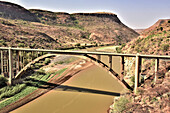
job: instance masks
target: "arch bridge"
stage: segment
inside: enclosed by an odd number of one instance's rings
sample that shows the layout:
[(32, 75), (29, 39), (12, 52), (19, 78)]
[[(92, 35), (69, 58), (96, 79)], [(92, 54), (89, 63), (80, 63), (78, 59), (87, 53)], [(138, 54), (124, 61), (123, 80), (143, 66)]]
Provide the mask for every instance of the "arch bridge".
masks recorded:
[[(13, 80), (17, 79), (18, 77), (22, 72), (24, 68), (28, 64), (34, 60), (38, 57), (39, 57), (46, 54), (47, 57), (48, 55), (48, 53), (58, 54), (73, 55), (78, 55), (85, 56), (89, 58), (97, 63), (102, 65), (104, 67), (114, 76), (129, 89), (132, 89), (126, 82), (123, 78), (124, 75), (125, 57), (135, 57), (136, 61), (135, 59), (135, 92), (138, 86), (139, 88), (139, 76), (141, 71), (141, 67), (142, 63), (141, 62), (143, 58), (151, 59), (155, 59), (155, 81), (157, 78), (157, 74), (159, 66), (159, 60), (162, 59), (166, 60), (170, 60), (170, 56), (162, 55), (151, 55), (131, 54), (124, 54), (105, 52), (95, 52), (81, 51), (61, 50), (56, 50), (38, 49), (34, 49), (18, 48), (4, 47), (0, 47), (0, 69), (1, 75), (2, 75), (8, 78), (10, 86), (12, 84)], [(112, 61), (113, 57), (111, 56), (119, 56), (121, 57), (120, 61), (121, 65), (121, 69), (120, 70), (121, 74), (120, 75), (113, 70), (112, 65), (113, 62)], [(109, 65), (106, 64), (101, 61), (101, 56), (108, 56), (109, 58), (109, 62), (108, 60)]]

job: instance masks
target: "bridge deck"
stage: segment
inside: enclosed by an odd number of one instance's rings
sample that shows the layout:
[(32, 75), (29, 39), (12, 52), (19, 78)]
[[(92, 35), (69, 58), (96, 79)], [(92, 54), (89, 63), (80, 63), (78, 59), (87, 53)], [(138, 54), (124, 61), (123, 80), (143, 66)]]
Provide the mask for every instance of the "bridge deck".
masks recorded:
[[(81, 55), (87, 54), (96, 55), (100, 55), (115, 56), (119, 56), (132, 57), (136, 57), (136, 54), (122, 54), (118, 53), (102, 52), (97, 52), (81, 51), (65, 50), (55, 50), (39, 49), (34, 49), (18, 48), (12, 48), (4, 47), (0, 47), (0, 50), (7, 50), (12, 49), (10, 50), (24, 51), (31, 52), (29, 51), (42, 52), (48, 52), (52, 53), (65, 54)], [(138, 54), (138, 56), (140, 56), (142, 58), (152, 58), (157, 59), (155, 58), (164, 59), (170, 59), (170, 56), (166, 55), (146, 55)]]

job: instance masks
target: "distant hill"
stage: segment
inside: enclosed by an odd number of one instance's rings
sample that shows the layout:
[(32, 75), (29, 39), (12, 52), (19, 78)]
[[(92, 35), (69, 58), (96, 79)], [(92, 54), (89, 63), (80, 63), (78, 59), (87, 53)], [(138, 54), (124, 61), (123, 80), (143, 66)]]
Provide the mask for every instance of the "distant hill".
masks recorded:
[(136, 32), (140, 34), (141, 33), (143, 33), (141, 32), (145, 29), (134, 29)]
[[(116, 14), (103, 12), (91, 13), (77, 13), (71, 14), (63, 12), (54, 12), (37, 9), (32, 9), (28, 10), (16, 4), (5, 2), (0, 1), (0, 22), (1, 20), (0, 27), (1, 25), (0, 36), (1, 42), (4, 42), (8, 44), (1, 43), (2, 46), (7, 46), (11, 45), (15, 46), (19, 46), (39, 48), (49, 48), (54, 49), (60, 47), (70, 47), (80, 43), (85, 45), (94, 44), (100, 45), (101, 44), (119, 44), (128, 42), (133, 39), (140, 35), (133, 30), (124, 25), (119, 19)], [(27, 44), (23, 41), (27, 39)], [(25, 44), (20, 44), (20, 43), (24, 43)]]
[(10, 3), (11, 2), (0, 1), (0, 17), (10, 19), (21, 19), (26, 21), (30, 21), (37, 22), (39, 21), (35, 15), (31, 13), (26, 9), (21, 6), (20, 6), (16, 4)]
[(32, 9), (29, 11), (36, 15), (39, 18), (40, 22), (45, 24), (52, 25), (64, 26), (73, 27), (81, 30), (86, 31), (90, 33), (89, 38), (97, 41), (98, 42), (104, 41), (105, 42), (125, 43), (138, 36), (138, 33), (124, 25), (115, 14), (111, 13), (100, 12), (96, 13), (78, 13), (70, 14), (63, 12), (52, 12), (40, 10)]
[(170, 27), (170, 19), (162, 19), (158, 20), (155, 24), (148, 28), (144, 30), (143, 30), (141, 34), (144, 35), (150, 35), (160, 33), (163, 31), (168, 31)]
[(166, 55), (170, 55), (170, 19), (164, 19), (166, 20), (161, 20), (157, 21), (154, 25), (144, 30), (139, 37), (126, 44), (126, 45), (122, 50), (127, 53), (134, 53), (151, 54), (155, 54)]

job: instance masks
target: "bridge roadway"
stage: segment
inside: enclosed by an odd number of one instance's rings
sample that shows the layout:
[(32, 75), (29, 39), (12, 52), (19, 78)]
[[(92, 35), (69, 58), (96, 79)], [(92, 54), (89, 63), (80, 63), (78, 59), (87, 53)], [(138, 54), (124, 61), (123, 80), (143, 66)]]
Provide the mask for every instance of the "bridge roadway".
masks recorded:
[[(129, 85), (123, 80), (124, 70), (124, 58), (127, 57), (136, 57), (135, 72), (135, 92), (139, 84), (139, 80), (140, 68), (142, 64), (141, 63), (142, 58), (153, 59), (155, 59), (155, 81), (157, 78), (157, 73), (159, 66), (159, 61), (160, 59), (169, 60), (170, 58), (170, 56), (166, 55), (151, 55), (133, 54), (122, 54), (118, 53), (102, 52), (96, 52), (82, 51), (64, 50), (54, 50), (40, 49), (36, 49), (18, 48), (4, 47), (0, 47), (1, 55), (1, 73), (3, 73), (3, 69), (4, 67), (2, 62), (4, 62), (3, 59), (3, 51), (7, 51), (8, 55), (8, 64), (9, 68), (8, 73), (9, 71), (9, 83), (12, 84), (13, 76), (14, 75), (13, 68), (13, 56), (14, 50), (16, 53), (23, 52), (44, 52), (53, 54), (57, 54), (74, 55), (80, 55), (85, 56), (98, 63), (103, 65), (103, 67), (106, 67), (111, 73), (112, 74), (118, 78), (127, 88), (131, 89)], [(119, 75), (112, 70), (112, 56), (120, 56), (121, 58), (121, 75)], [(110, 66), (109, 66), (105, 64), (101, 61), (101, 56), (108, 56), (109, 58), (109, 62)], [(97, 57), (97, 59), (94, 57), (91, 55), (96, 55)]]

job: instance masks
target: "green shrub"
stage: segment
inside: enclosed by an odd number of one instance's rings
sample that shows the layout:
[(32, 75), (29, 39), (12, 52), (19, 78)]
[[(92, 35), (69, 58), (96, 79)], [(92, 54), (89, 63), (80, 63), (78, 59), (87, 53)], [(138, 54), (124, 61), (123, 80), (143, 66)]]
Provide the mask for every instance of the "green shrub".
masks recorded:
[(74, 45), (77, 46), (77, 47), (81, 45), (82, 44), (78, 43)]
[(9, 81), (4, 77), (0, 75), (0, 88), (1, 88), (7, 85), (7, 81)]
[(124, 111), (127, 107), (127, 105), (129, 102), (129, 100), (128, 99), (124, 97), (120, 97), (119, 100), (117, 100), (114, 104), (114, 112), (116, 113), (120, 113)]
[(4, 98), (7, 98), (12, 96), (18, 93), (27, 86), (25, 85), (27, 84), (19, 84), (15, 86), (7, 86), (3, 88), (0, 89), (0, 100)]
[(25, 47), (25, 44), (24, 43), (20, 43), (19, 42), (18, 47)]
[(46, 65), (50, 63), (50, 58), (46, 58), (44, 62), (45, 65), (46, 63)]
[(43, 66), (43, 64), (41, 63), (36, 63), (35, 65), (34, 63), (34, 68), (37, 69)]
[(163, 51), (168, 51), (169, 48), (169, 44), (163, 44), (162, 47), (161, 47)]
[(121, 46), (121, 48), (125, 47), (126, 45), (124, 42)]
[(159, 100), (155, 97), (153, 97), (151, 101), (153, 103)]
[(134, 48), (136, 46), (132, 45), (131, 48)]
[(139, 38), (140, 39), (137, 39), (136, 43), (139, 43), (143, 40)]
[(151, 41), (154, 41), (154, 39), (151, 39)]
[(122, 52), (120, 47), (116, 47), (116, 49), (117, 53), (121, 53)]
[(163, 31), (164, 34), (166, 34), (166, 31)]
[(143, 51), (138, 48), (134, 49), (139, 53)]

